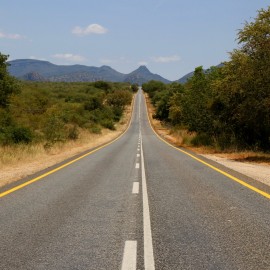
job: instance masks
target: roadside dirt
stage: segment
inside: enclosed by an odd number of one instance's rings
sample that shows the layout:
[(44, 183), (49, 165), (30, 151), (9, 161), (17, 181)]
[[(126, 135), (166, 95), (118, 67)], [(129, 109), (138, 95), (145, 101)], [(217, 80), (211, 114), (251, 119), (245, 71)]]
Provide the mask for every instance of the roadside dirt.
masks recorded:
[(203, 156), (214, 161), (219, 163), (225, 166), (241, 173), (259, 181), (266, 184), (270, 186), (270, 166), (267, 164), (261, 164), (249, 162), (242, 162), (234, 160), (229, 159), (225, 157), (221, 157), (213, 154), (205, 154), (201, 156)]
[(114, 131), (106, 129), (102, 130), (102, 134), (91, 134), (81, 131), (79, 140), (73, 141), (68, 142), (64, 144), (55, 146), (49, 151), (45, 151), (43, 145), (37, 145), (33, 151), (31, 151), (35, 153), (27, 153), (21, 158), (10, 164), (6, 164), (0, 163), (0, 187), (16, 181), (61, 162), (67, 159), (83, 152), (89, 149), (99, 146), (112, 140), (116, 138), (126, 130), (129, 124), (132, 114), (133, 102), (132, 105), (126, 108), (125, 112), (123, 117), (117, 125), (116, 123), (116, 130)]
[(180, 134), (172, 133), (171, 130), (163, 126), (161, 122), (157, 120), (152, 117), (155, 112), (153, 107), (148, 97), (146, 95), (146, 100), (149, 117), (153, 127), (157, 133), (169, 142), (176, 146), (180, 146), (191, 150), (200, 155), (223, 165), (228, 168), (232, 169), (245, 175), (257, 180), (270, 186), (270, 155), (260, 153), (248, 152), (219, 153), (214, 150), (201, 147), (199, 148), (193, 147), (189, 147), (183, 144), (183, 140)]

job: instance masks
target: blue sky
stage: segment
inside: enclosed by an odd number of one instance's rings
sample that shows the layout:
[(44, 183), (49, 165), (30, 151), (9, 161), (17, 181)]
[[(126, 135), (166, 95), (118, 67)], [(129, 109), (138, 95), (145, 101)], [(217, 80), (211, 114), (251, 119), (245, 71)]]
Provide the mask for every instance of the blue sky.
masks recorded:
[(259, 0), (105, 0), (1, 0), (0, 15), (0, 52), (11, 56), (9, 60), (30, 58), (46, 60), (56, 64), (80, 64), (94, 66), (108, 65), (121, 72), (128, 73), (142, 65), (146, 65), (151, 71), (171, 80), (178, 79), (198, 66), (203, 65), (205, 69), (224, 61), (228, 60), (228, 53), (238, 46), (236, 39), (238, 30), (242, 28), (245, 21), (251, 21), (256, 15), (258, 9), (265, 8), (270, 5), (270, 1)]

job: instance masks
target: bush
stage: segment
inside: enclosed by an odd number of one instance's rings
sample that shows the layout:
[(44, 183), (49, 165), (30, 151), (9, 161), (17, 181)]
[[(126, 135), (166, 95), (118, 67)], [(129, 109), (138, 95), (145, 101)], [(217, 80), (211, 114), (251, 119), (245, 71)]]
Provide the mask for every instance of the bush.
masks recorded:
[(124, 109), (125, 106), (130, 104), (132, 100), (132, 96), (131, 92), (130, 92), (126, 90), (117, 90), (107, 95), (107, 104), (110, 106), (115, 108), (116, 107), (123, 109)]
[(121, 118), (123, 114), (123, 109), (119, 107), (115, 107), (114, 109), (113, 107), (114, 119), (114, 120), (118, 122)]
[(91, 133), (97, 134), (101, 134), (101, 127), (99, 125), (95, 125), (95, 124), (91, 126), (89, 130), (90, 130)]
[(95, 88), (98, 88), (103, 90), (108, 91), (112, 88), (110, 84), (110, 83), (103, 81), (97, 81), (93, 83)]
[(101, 121), (101, 125), (105, 128), (107, 128), (111, 130), (115, 130), (115, 128), (114, 123), (112, 119), (105, 119)]
[(4, 145), (17, 144), (22, 143), (27, 144), (33, 141), (33, 134), (29, 128), (17, 126), (7, 126), (9, 127), (1, 128), (0, 133), (0, 144)]
[(45, 133), (45, 138), (48, 142), (53, 143), (60, 141), (65, 141), (66, 139), (66, 132), (64, 124), (62, 120), (58, 116), (54, 115), (50, 115), (47, 120), (45, 124), (44, 135)]
[(30, 143), (33, 139), (33, 135), (30, 129), (25, 127), (14, 127), (12, 131), (12, 139), (14, 143), (26, 143), (26, 144)]
[(209, 146), (213, 145), (213, 141), (211, 137), (208, 134), (204, 133), (200, 133), (202, 134), (198, 134), (191, 140), (191, 144), (195, 146)]
[(68, 133), (67, 138), (71, 140), (77, 140), (79, 136), (79, 134), (78, 129), (76, 125), (72, 125), (74, 126), (68, 127), (68, 131), (67, 131)]

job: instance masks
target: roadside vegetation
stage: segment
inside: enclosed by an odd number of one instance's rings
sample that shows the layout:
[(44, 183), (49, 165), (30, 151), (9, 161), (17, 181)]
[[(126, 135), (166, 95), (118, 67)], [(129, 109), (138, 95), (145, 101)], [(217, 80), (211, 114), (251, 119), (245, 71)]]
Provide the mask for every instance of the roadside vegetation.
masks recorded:
[(10, 156), (16, 156), (16, 152), (24, 151), (26, 155), (33, 155), (33, 152), (44, 150), (49, 151), (56, 146), (63, 145), (68, 142), (75, 141), (89, 134), (101, 134), (103, 129), (113, 130), (122, 117), (126, 107), (130, 105), (132, 100), (132, 94), (137, 91), (137, 86), (126, 83), (112, 83), (100, 81), (91, 83), (71, 83), (31, 82), (19, 81), (9, 75), (7, 71), (7, 62), (8, 56), (0, 53), (0, 151), (1, 155), (0, 159), (0, 163), (8, 162)]
[(160, 82), (154, 81), (143, 84), (143, 89), (148, 95), (155, 109), (154, 117), (169, 126), (174, 133), (182, 137), (182, 143), (187, 145), (206, 146), (219, 150), (253, 150), (266, 152), (270, 150), (270, 30), (270, 8), (259, 11), (254, 21), (244, 25), (243, 29), (238, 32), (239, 48), (230, 53), (230, 60), (217, 67), (212, 67), (205, 71), (202, 66), (196, 68), (193, 75), (184, 85), (176, 83), (166, 85)]

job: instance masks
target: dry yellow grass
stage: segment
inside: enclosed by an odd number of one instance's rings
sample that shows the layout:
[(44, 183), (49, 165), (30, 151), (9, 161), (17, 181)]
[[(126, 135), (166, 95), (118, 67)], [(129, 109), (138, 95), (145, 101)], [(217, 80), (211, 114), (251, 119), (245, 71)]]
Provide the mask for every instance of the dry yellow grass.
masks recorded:
[(89, 149), (96, 147), (112, 140), (119, 136), (128, 126), (131, 117), (133, 105), (126, 108), (123, 118), (120, 121), (116, 126), (116, 131), (105, 129), (102, 130), (101, 134), (92, 134), (85, 130), (79, 130), (79, 139), (75, 141), (70, 141), (66, 143), (60, 143), (56, 144), (48, 150), (45, 150), (43, 144), (29, 145), (23, 145), (0, 147), (0, 187), (15, 181), (56, 164), (64, 160)]
[(240, 151), (242, 152), (223, 153), (216, 153), (215, 155), (220, 157), (224, 157), (233, 160), (245, 162), (255, 162), (263, 164), (270, 164), (270, 154), (257, 152), (249, 151)]

